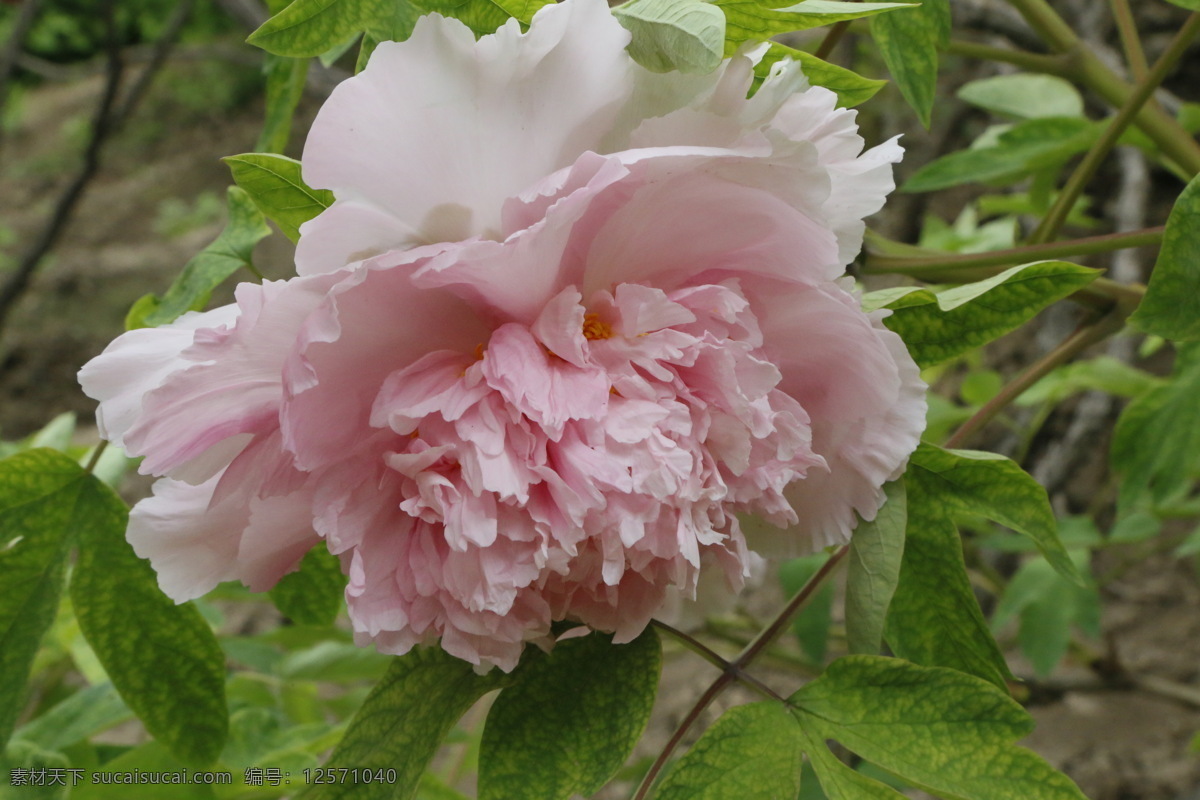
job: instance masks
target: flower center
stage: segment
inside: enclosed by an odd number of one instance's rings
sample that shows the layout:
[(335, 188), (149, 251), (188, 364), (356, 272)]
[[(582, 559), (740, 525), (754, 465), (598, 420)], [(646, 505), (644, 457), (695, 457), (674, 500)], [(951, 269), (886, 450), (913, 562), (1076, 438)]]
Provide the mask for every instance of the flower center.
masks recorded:
[(589, 340), (598, 340), (611, 338), (612, 334), (612, 330), (611, 326), (599, 318), (598, 314), (592, 313), (585, 314), (582, 331), (585, 338)]

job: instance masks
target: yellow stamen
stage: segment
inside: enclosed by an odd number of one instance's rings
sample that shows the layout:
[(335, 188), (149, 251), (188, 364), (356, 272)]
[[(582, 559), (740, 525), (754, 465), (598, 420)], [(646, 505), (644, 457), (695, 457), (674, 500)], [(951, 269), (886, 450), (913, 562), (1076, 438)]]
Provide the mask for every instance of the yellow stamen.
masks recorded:
[(611, 338), (612, 334), (611, 326), (605, 322), (595, 313), (585, 314), (582, 332), (586, 339), (591, 340), (597, 340)]

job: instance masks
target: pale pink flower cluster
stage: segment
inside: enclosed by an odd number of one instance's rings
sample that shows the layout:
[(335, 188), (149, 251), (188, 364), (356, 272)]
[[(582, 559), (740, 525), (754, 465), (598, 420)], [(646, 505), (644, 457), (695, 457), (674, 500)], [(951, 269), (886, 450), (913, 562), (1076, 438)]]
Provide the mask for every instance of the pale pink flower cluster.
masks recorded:
[(235, 304), (122, 336), (80, 372), (105, 437), (144, 458), (141, 471), (163, 477), (131, 514), (128, 540), (156, 568), (163, 590), (181, 602), (229, 579), (268, 589), (316, 543), (339, 555), (349, 576), (346, 598), (357, 638), (394, 654), (437, 639), (447, 651), (477, 664), (513, 668), (526, 642), (548, 640), (552, 620), (574, 620), (631, 640), (673, 593), (693, 594), (701, 568), (720, 570), (736, 588), (749, 558), (738, 515), (757, 515), (776, 526), (749, 544), (766, 553), (799, 553), (848, 540), (857, 514), (872, 519), (884, 498), (879, 486), (901, 472), (924, 424), (924, 388), (904, 345), (838, 281), (862, 242), (863, 217), (881, 208), (900, 149), (893, 141), (863, 153), (852, 112), (835, 108), (834, 94), (808, 85), (796, 64), (780, 64), (751, 100), (752, 56), (734, 57), (711, 76), (654, 75), (633, 63), (624, 49), (629, 37), (601, 0), (569, 0), (540, 10), (526, 34), (513, 22), (479, 41), (458, 21), (425, 16), (408, 42), (381, 44), (364, 72), (338, 86), (313, 125), (302, 159), (308, 183), (335, 191), (336, 203), (302, 228), (295, 279), (238, 286)]

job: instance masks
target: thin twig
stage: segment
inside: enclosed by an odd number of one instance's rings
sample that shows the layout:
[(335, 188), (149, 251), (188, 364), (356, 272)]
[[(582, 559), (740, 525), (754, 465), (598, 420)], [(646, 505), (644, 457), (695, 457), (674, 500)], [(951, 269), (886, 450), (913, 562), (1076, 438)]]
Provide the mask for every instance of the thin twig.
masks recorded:
[(16, 301), (28, 286), (35, 270), (53, 246), (69, 221), (86, 187), (99, 168), (101, 150), (112, 129), (112, 113), (118, 95), (124, 72), (114, 8), (116, 0), (103, 0), (101, 6), (106, 33), (107, 73), (105, 85), (94, 118), (90, 138), (84, 153), (84, 164), (60, 197), (49, 220), (37, 238), (23, 256), (13, 274), (0, 290), (0, 335), (3, 331), (8, 314)]
[(814, 53), (815, 57), (823, 60), (827, 58), (843, 37), (849, 28), (851, 24), (849, 20), (844, 20), (834, 24), (827, 33)]
[(661, 621), (652, 618), (651, 625), (667, 634), (723, 672), (732, 674), (735, 679), (765, 698), (784, 703), (788, 701), (757, 678), (731, 663), (696, 638)]
[(944, 443), (945, 448), (958, 448), (972, 435), (993, 419), (1008, 405), (1039, 380), (1059, 366), (1067, 362), (1093, 344), (1120, 330), (1133, 307), (1124, 303), (1118, 303), (1103, 317), (1081, 327), (1057, 347), (1004, 386), (1002, 390), (971, 417)]
[(964, 254), (948, 254), (933, 252), (904, 257), (867, 254), (862, 271), (873, 274), (898, 273), (937, 280), (951, 280), (955, 272), (967, 269), (991, 267), (1005, 267), (1041, 260), (1104, 253), (1116, 250), (1161, 244), (1165, 227), (1159, 226), (1135, 231), (1122, 232), (980, 253)]
[[(0, 53), (0, 112), (4, 110), (7, 100), (9, 87), (13, 72), (23, 48), (25, 40), (34, 23), (41, 4), (41, 0), (23, 0), (12, 30)], [(4, 132), (0, 127), (0, 138)]]
[(661, 751), (643, 778), (632, 800), (645, 800), (657, 778), (684, 737), (703, 712), (734, 678), (728, 673), (723, 673), (708, 688), (690, 710)]
[(114, 0), (105, 0), (103, 6), (106, 31), (106, 80), (101, 99), (94, 118), (91, 133), (84, 155), (82, 167), (60, 197), (50, 218), (38, 237), (23, 256), (8, 282), (0, 290), (0, 336), (13, 306), (28, 287), (36, 270), (46, 255), (55, 245), (68, 224), (88, 185), (95, 176), (100, 166), (102, 149), (107, 141), (133, 112), (165, 62), (170, 49), (190, 14), (196, 0), (184, 0), (177, 6), (157, 42), (150, 61), (123, 100), (117, 104), (125, 68), (115, 17)]
[(1120, 136), (1134, 121), (1149, 98), (1177, 64), (1200, 31), (1200, 12), (1193, 12), (1150, 72), (1138, 85), (1106, 127), (1099, 140), (1095, 142), (1071, 175), (1051, 209), (1030, 239), (1030, 244), (1040, 244), (1051, 240), (1065, 222), (1076, 201), (1095, 174), (1103, 160), (1116, 144)]

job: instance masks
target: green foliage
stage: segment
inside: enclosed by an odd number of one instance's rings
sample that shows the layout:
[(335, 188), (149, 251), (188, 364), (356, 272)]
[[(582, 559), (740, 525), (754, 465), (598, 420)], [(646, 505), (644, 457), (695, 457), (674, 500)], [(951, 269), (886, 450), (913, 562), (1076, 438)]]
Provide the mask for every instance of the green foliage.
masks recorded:
[(1041, 74), (1017, 73), (976, 80), (963, 85), (957, 92), (958, 98), (1000, 115), (1018, 119), (1029, 119), (1051, 117), (1084, 117), (1084, 106), (1082, 96), (1073, 84), (1060, 77)]
[(904, 287), (868, 293), (863, 299), (865, 309), (888, 308), (895, 312), (885, 320), (885, 325), (902, 337), (918, 365), (925, 367), (947, 360), (995, 339), (1027, 321), (1048, 305), (1073, 293), (1094, 279), (1098, 271), (1067, 262), (1047, 261), (1017, 266), (985, 280), (936, 292), (920, 287)]
[(1173, 376), (1168, 383), (1154, 388), (1132, 401), (1121, 415), (1115, 429), (1111, 451), (1112, 467), (1121, 477), (1118, 506), (1121, 513), (1126, 514), (1139, 509), (1166, 510), (1188, 498), (1200, 474), (1200, 396), (1200, 345), (1190, 344), (1179, 347)]
[(20, 453), (0, 461), (0, 572), (4, 577), (0, 584), (0, 746), (7, 740), (25, 701), (25, 685), (42, 636), (53, 621), (63, 586), (66, 558), (78, 519), (85, 473), (72, 459), (52, 450), (38, 449)]
[[(792, 629), (798, 640), (804, 653), (812, 661), (819, 664), (823, 662), (827, 648), (833, 601), (833, 585), (828, 583), (818, 588), (792, 620)], [(791, 597), (798, 593), (817, 572), (829, 558), (824, 552), (813, 555), (787, 560), (780, 565), (779, 574), (780, 582), (786, 596)]]
[(150, 293), (135, 301), (126, 318), (126, 329), (158, 326), (173, 321), (188, 310), (200, 310), (207, 302), (212, 290), (240, 268), (253, 270), (252, 253), (255, 244), (270, 233), (270, 229), (248, 195), (239, 187), (230, 187), (227, 196), (229, 220), (224, 230), (215, 240), (186, 264), (180, 274), (160, 299)]
[(1130, 323), (1144, 332), (1180, 341), (1193, 341), (1200, 338), (1200, 176), (1196, 176), (1187, 186), (1177, 200), (1168, 218), (1162, 246), (1144, 298), (1130, 319)]
[(908, 505), (906, 536), (899, 581), (889, 608), (885, 632), (887, 643), (897, 655), (923, 665), (949, 667), (982, 678), (1003, 688), (1011, 674), (981, 612), (965, 568), (960, 539), (950, 511), (938, 497), (941, 487), (922, 470), (910, 469), (905, 478)]
[(387, 20), (392, 12), (392, 2), (388, 0), (296, 0), (270, 18), (251, 34), (247, 41), (275, 55), (297, 58), (306, 58), (318, 56), (356, 33), (364, 31)]
[(224, 657), (212, 631), (193, 605), (178, 605), (159, 590), (153, 568), (134, 553), (124, 536), (128, 513), (124, 503), (107, 487), (89, 475), (82, 478), (74, 519), (79, 550), (69, 589), (81, 630), (126, 703), (138, 715), (150, 733), (184, 763), (206, 765), (214, 761), (223, 746), (227, 732)]
[[(992, 629), (998, 632), (1015, 617), (1019, 617), (1020, 625), (1018, 639), (1022, 652), (1040, 676), (1048, 675), (1066, 655), (1074, 626), (1094, 639), (1100, 636), (1100, 597), (1094, 584), (1082, 586), (1064, 579), (1044, 558), (1035, 557), (1024, 562), (1005, 587), (992, 617)], [(1088, 571), (1088, 551), (1072, 551), (1073, 559), (1080, 573)]]
[(785, 708), (775, 703), (757, 703), (733, 708), (722, 716), (675, 765), (663, 780), (654, 796), (656, 800), (771, 800), (796, 797), (800, 789), (803, 740), (796, 722)]
[(290, 137), (294, 113), (303, 93), (309, 69), (309, 60), (289, 58), (268, 53), (264, 61), (264, 70), (267, 76), (265, 101), (266, 113), (263, 127), (255, 146), (255, 151), (275, 152), (282, 153), (287, 146)]
[(951, 14), (949, 0), (922, 0), (920, 7), (872, 18), (870, 25), (873, 40), (905, 99), (916, 112), (923, 126), (929, 128), (937, 86), (938, 50), (949, 41)]
[(513, 678), (496, 670), (482, 676), (475, 674), (470, 664), (437, 648), (415, 650), (393, 661), (391, 668), (366, 699), (327, 763), (329, 768), (396, 769), (398, 776), (397, 784), (371, 783), (312, 784), (298, 796), (304, 800), (333, 800), (340, 797), (367, 800), (411, 796), (416, 790), (422, 774), (437, 748), (459, 717), (484, 694), (507, 685)]
[(873, 521), (860, 521), (853, 535), (848, 561), (845, 607), (847, 644), (852, 654), (877, 654), (881, 646), (887, 613), (898, 583), (904, 550), (907, 515), (907, 499), (903, 481), (895, 481), (884, 486), (888, 499)]
[(458, 19), (464, 23), (478, 36), (493, 33), (510, 18), (516, 17), (527, 24), (536, 10), (546, 4), (540, 0), (416, 0), (411, 4), (421, 12), (434, 12)]
[(771, 42), (764, 56), (755, 66), (755, 85), (760, 85), (768, 76), (775, 63), (787, 57), (800, 63), (804, 74), (811, 84), (831, 90), (838, 96), (838, 105), (842, 107), (853, 107), (871, 98), (885, 85), (886, 81), (868, 79), (852, 71), (824, 61), (809, 53)]
[(275, 223), (293, 243), (299, 240), (299, 226), (330, 206), (335, 201), (331, 191), (311, 189), (302, 179), (300, 162), (283, 156), (267, 153), (247, 153), (223, 159), (230, 168), (234, 181), (246, 194), (261, 214)]
[(821, 755), (824, 740), (833, 739), (855, 753), (913, 785), (940, 796), (970, 800), (1010, 800), (1017, 797), (1032, 800), (1083, 800), (1083, 796), (1071, 781), (1033, 753), (1011, 744), (1032, 730), (1032, 719), (1007, 694), (976, 678), (948, 669), (921, 667), (895, 659), (872, 656), (850, 656), (834, 662), (820, 678), (807, 684), (788, 699), (808, 741), (807, 748), (820, 781), (830, 797), (900, 797), (895, 792), (862, 776), (854, 780)]
[(654, 629), (648, 629), (630, 644), (613, 645), (609, 636), (596, 633), (559, 642), (550, 654), (528, 653), (513, 685), (502, 691), (489, 712), (483, 735), (479, 774), (480, 800), (564, 800), (577, 794), (591, 795), (608, 781), (629, 755), (646, 725), (655, 698), (661, 667), (661, 647)]
[(344, 604), (344, 591), (346, 579), (342, 572), (339, 560), (322, 544), (309, 551), (303, 559), (298, 570), (283, 577), (268, 593), (279, 611), (296, 623), (318, 625), (332, 625)]
[(954, 668), (984, 678), (1001, 687), (1011, 676), (979, 608), (965, 568), (955, 520), (964, 515), (984, 515), (1029, 537), (1057, 572), (1076, 585), (1085, 585), (1057, 535), (1057, 525), (1043, 488), (1008, 459), (989, 453), (944, 450), (922, 443), (912, 457), (905, 481), (908, 494), (908, 525), (901, 575), (887, 623), (887, 641), (898, 655), (921, 664)]
[(1035, 173), (1057, 171), (1066, 161), (1089, 148), (1100, 134), (1099, 124), (1077, 117), (1044, 117), (1024, 121), (1002, 131), (991, 141), (978, 142), (972, 148), (942, 156), (918, 170), (900, 189), (905, 192), (926, 192), (971, 183), (1012, 182)]
[(855, 3), (832, 0), (809, 0), (784, 8), (774, 8), (772, 3), (753, 0), (712, 0), (723, 11), (726, 19), (726, 34), (725, 55), (732, 55), (745, 41), (765, 41), (778, 34), (821, 27), (842, 21), (876, 15), (882, 12), (912, 7), (912, 3)]
[(60, 751), (133, 716), (131, 712), (111, 683), (107, 682), (77, 691), (16, 731), (14, 735), (15, 739), (35, 745), (48, 751)]
[(717, 7), (703, 0), (633, 0), (613, 10), (618, 21), (634, 35), (627, 50), (632, 58), (647, 69), (659, 73), (674, 70), (686, 73), (707, 74), (721, 64), (726, 27), (725, 17)]
[(915, 476), (936, 498), (951, 515), (984, 515), (1028, 537), (1060, 575), (1078, 583), (1082, 582), (1079, 574), (1058, 537), (1057, 522), (1049, 503), (1046, 490), (1014, 462), (998, 454), (976, 451), (946, 450), (922, 443), (911, 458), (908, 476)]
[(1072, 363), (1055, 370), (1024, 392), (1016, 401), (1019, 405), (1031, 405), (1039, 403), (1058, 403), (1077, 393), (1095, 390), (1121, 397), (1132, 398), (1137, 397), (1165, 384), (1165, 380), (1109, 356), (1102, 355), (1094, 358)]

